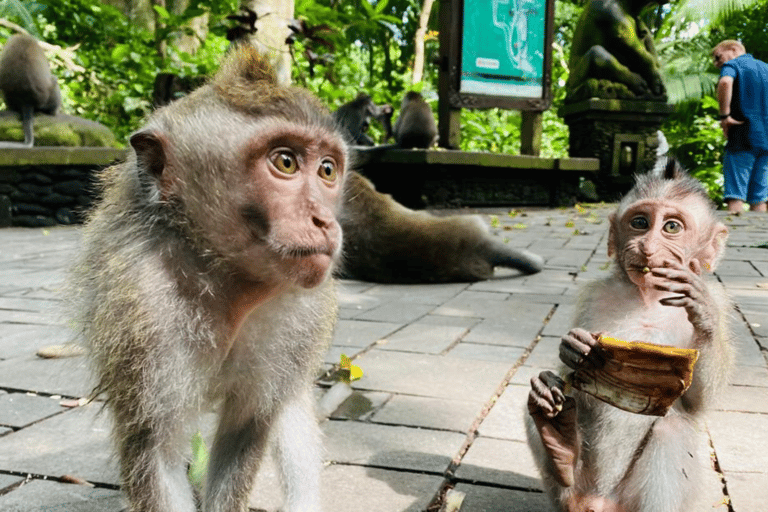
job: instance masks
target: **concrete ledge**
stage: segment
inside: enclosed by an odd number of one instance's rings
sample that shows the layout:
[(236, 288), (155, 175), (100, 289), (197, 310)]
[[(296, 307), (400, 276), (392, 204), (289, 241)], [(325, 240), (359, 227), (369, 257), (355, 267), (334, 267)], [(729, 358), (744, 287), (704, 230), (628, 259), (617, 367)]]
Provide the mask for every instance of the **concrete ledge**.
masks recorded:
[(356, 155), (355, 163), (360, 166), (376, 163), (428, 164), (444, 166), (472, 166), (505, 169), (513, 169), (530, 170), (535, 169), (559, 171), (597, 172), (599, 168), (599, 160), (592, 158), (546, 158), (523, 155), (514, 155), (483, 152), (467, 152), (455, 150), (433, 149), (402, 149), (389, 146), (367, 147), (353, 146), (353, 151)]
[(570, 204), (579, 199), (579, 180), (581, 176), (592, 176), (599, 171), (599, 160), (594, 158), (542, 158), (530, 156), (436, 149), (402, 149), (391, 146), (353, 147), (353, 166), (372, 181), (380, 192), (391, 194), (396, 200), (409, 207), (418, 208), (429, 206), (447, 207), (509, 205), (557, 205)]
[(59, 166), (64, 165), (103, 166), (125, 159), (126, 150), (122, 149), (95, 147), (52, 147), (14, 148), (6, 148), (0, 149), (0, 167), (39, 166)]

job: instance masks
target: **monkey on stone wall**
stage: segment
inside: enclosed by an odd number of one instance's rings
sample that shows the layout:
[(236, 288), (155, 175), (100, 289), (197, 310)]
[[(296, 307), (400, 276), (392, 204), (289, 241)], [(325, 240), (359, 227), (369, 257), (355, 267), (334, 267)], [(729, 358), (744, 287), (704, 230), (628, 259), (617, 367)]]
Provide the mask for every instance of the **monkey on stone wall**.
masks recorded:
[(414, 211), (398, 203), (389, 195), (377, 192), (371, 182), (356, 172), (350, 174), (344, 194), (344, 207), (339, 219), (345, 235), (344, 254), (341, 270), (342, 277), (384, 283), (435, 283), (476, 281), (492, 278), (496, 266), (515, 268), (526, 274), (542, 271), (544, 259), (526, 250), (515, 249), (493, 238), (479, 216), (458, 215), (439, 217), (424, 211)]
[(96, 392), (103, 392), (114, 419), (113, 436), (119, 458), (122, 487), (134, 512), (192, 512), (199, 509), (187, 479), (185, 454), (196, 417), (211, 407), (219, 414), (200, 506), (204, 512), (243, 512), (269, 436), (274, 440), (286, 497), (284, 511), (320, 511), (321, 442), (313, 412), (312, 383), (332, 336), (337, 313), (336, 294), (331, 273), (340, 252), (342, 236), (337, 217), (347, 170), (347, 145), (331, 116), (315, 97), (301, 89), (278, 86), (272, 69), (253, 47), (243, 46), (235, 50), (209, 84), (155, 112), (144, 127), (131, 136), (128, 161), (104, 171), (102, 198), (84, 228), (82, 254), (73, 271), (72, 293), (97, 380)]
[(21, 115), (24, 138), (24, 143), (4, 142), (0, 143), (0, 147), (32, 147), (34, 143), (33, 115), (37, 112), (53, 115), (57, 113), (61, 105), (60, 89), (56, 78), (51, 74), (48, 62), (42, 49), (34, 37), (24, 34), (16, 34), (8, 39), (0, 55), (0, 86), (5, 102), (9, 109), (17, 112)]
[(431, 108), (419, 92), (409, 91), (405, 95), (402, 101), (401, 108), (393, 132), (397, 146), (405, 149), (416, 148), (430, 148), (437, 144), (438, 134), (436, 123)]
[(374, 141), (366, 134), (372, 118), (381, 123), (384, 129), (384, 138), (385, 142), (392, 134), (391, 119), (393, 112), (392, 108), (389, 104), (376, 105), (368, 94), (359, 93), (356, 99), (342, 105), (334, 112), (333, 116), (346, 133), (351, 144), (365, 146), (375, 146)]
[[(624, 197), (610, 218), (608, 253), (616, 258), (611, 276), (588, 285), (580, 296), (575, 315), (575, 327), (561, 339), (560, 356), (564, 366), (560, 376), (547, 371), (532, 379), (527, 420), (529, 442), (542, 476), (544, 487), (558, 510), (573, 512), (692, 512), (710, 508), (699, 503), (704, 468), (709, 464), (708, 452), (701, 438), (703, 414), (722, 393), (732, 362), (732, 342), (729, 327), (731, 305), (722, 288), (705, 277), (715, 270), (725, 248), (727, 228), (714, 216), (712, 204), (700, 183), (686, 174), (672, 159), (655, 172), (637, 177), (636, 186)], [(567, 369), (576, 371), (571, 378), (603, 371), (612, 365), (598, 341), (600, 333), (627, 341), (633, 340), (698, 351), (690, 386), (663, 416), (640, 415), (614, 407), (580, 390), (568, 397), (562, 377)], [(626, 373), (636, 386), (657, 387), (674, 376), (661, 367), (649, 373)]]

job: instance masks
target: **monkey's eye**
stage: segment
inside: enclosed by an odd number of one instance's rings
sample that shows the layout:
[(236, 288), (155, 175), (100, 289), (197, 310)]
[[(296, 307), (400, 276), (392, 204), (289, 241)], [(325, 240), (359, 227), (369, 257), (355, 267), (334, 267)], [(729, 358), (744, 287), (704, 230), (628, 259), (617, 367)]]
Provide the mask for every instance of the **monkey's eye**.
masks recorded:
[(285, 151), (281, 151), (276, 153), (271, 157), (271, 161), (279, 172), (290, 175), (294, 174), (297, 170), (297, 162), (294, 155)]
[(679, 233), (682, 229), (682, 225), (678, 222), (670, 220), (665, 223), (663, 227), (663, 231), (670, 234), (674, 234)]
[(325, 160), (327, 161), (322, 162), (318, 171), (319, 176), (323, 179), (327, 181), (331, 182), (335, 181), (337, 176), (337, 172), (335, 164), (331, 161)]
[(630, 226), (635, 229), (644, 230), (649, 228), (649, 223), (647, 218), (642, 216), (638, 216), (633, 218), (630, 222)]

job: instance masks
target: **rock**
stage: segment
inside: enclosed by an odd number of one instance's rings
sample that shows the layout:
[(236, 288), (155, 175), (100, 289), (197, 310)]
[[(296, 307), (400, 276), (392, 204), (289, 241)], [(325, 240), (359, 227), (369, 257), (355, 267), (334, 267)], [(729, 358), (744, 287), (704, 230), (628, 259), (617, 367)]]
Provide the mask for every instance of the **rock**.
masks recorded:
[[(61, 114), (54, 116), (43, 114), (37, 114), (34, 118), (35, 146), (75, 146), (98, 147), (117, 147), (116, 140), (111, 130), (102, 124), (75, 116)], [(14, 111), (1, 111), (0, 116), (0, 141), (23, 141), (23, 132), (20, 118)]]

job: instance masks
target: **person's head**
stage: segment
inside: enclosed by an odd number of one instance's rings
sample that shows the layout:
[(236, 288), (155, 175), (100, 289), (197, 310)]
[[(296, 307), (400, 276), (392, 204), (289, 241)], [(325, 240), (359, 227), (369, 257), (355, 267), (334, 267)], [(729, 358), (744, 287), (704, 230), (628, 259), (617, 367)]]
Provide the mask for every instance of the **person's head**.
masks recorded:
[(712, 52), (713, 61), (715, 66), (719, 69), (727, 62), (746, 53), (746, 49), (741, 42), (734, 40), (725, 40), (716, 45)]

